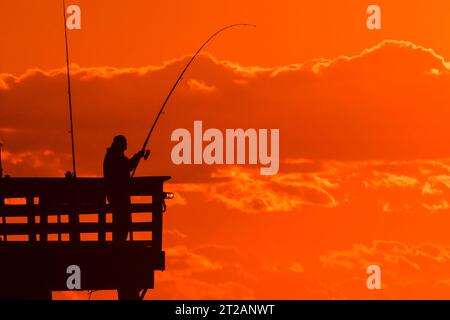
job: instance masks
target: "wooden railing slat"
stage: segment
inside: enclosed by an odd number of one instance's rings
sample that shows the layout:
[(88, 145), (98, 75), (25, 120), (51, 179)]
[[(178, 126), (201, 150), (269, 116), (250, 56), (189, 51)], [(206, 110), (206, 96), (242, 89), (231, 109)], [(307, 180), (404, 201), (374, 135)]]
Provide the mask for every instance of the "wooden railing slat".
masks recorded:
[[(9, 217), (26, 217), (36, 215), (42, 215), (46, 216), (53, 215), (67, 215), (74, 211), (78, 214), (98, 214), (101, 212), (106, 212), (110, 213), (111, 209), (110, 205), (100, 205), (91, 204), (87, 205), (77, 205), (73, 206), (67, 205), (51, 205), (47, 206), (39, 205), (4, 205), (1, 211), (4, 216)], [(154, 204), (143, 204), (137, 203), (131, 205), (131, 212), (137, 213), (154, 212)]]
[[(97, 223), (80, 223), (75, 226), (68, 223), (61, 224), (53, 223), (49, 223), (45, 225), (37, 224), (34, 225), (22, 223), (9, 223), (7, 224), (0, 224), (0, 233), (10, 235), (20, 235), (39, 234), (43, 232), (47, 234), (52, 234), (87, 233), (112, 232), (114, 224), (110, 223), (102, 225)], [(136, 222), (131, 224), (130, 231), (153, 231), (153, 222)]]

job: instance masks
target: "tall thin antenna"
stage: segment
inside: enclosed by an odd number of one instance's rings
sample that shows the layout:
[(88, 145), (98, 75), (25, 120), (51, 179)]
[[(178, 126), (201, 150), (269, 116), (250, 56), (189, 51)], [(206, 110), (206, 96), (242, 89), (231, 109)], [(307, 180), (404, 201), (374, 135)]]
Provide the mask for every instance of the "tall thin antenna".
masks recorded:
[(3, 176), (2, 158), (2, 149), (3, 145), (0, 141), (0, 178), (4, 177)]
[(69, 58), (68, 41), (67, 36), (66, 15), (66, 11), (65, 0), (63, 0), (63, 6), (64, 28), (65, 39), (66, 59), (67, 76), (68, 86), (68, 95), (69, 101), (70, 123), (71, 144), (72, 152), (72, 158), (73, 172), (73, 176), (76, 177), (76, 168), (75, 151), (74, 136), (73, 125), (72, 108), (71, 85), (70, 75)]

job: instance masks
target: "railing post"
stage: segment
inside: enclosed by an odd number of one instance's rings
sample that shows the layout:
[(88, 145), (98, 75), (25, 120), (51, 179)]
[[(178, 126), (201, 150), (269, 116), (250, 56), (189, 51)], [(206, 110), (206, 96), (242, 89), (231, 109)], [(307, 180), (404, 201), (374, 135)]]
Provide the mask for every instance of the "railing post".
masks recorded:
[(102, 203), (101, 203), (99, 212), (98, 213), (98, 220), (99, 228), (98, 237), (98, 241), (103, 242), (107, 241), (106, 240), (106, 197), (103, 197), (102, 199)]
[(78, 205), (77, 197), (78, 195), (78, 186), (75, 180), (68, 180), (69, 185), (70, 195), (68, 198), (68, 201), (70, 206), (69, 215), (69, 219), (70, 231), (69, 236), (71, 242), (80, 242), (81, 236), (80, 237), (79, 215), (77, 211)]
[[(3, 222), (1, 223), (6, 225), (6, 218), (4, 208), (5, 202), (3, 197), (0, 197), (0, 205), (2, 221)], [(6, 229), (4, 229), (3, 236), (3, 241), (7, 241), (7, 236)]]
[(164, 198), (164, 194), (162, 191), (162, 183), (161, 188), (157, 194), (153, 195), (153, 203), (152, 222), (153, 226), (152, 235), (152, 246), (158, 251), (162, 251), (162, 233), (163, 221), (162, 217)]
[(36, 213), (34, 201), (34, 197), (32, 196), (27, 196), (26, 199), (27, 209), (29, 214), (27, 218), (28, 221), (27, 221), (30, 226), (29, 239), (29, 241), (34, 242), (36, 241), (35, 222), (36, 217)]
[(47, 226), (48, 222), (48, 209), (50, 205), (49, 201), (48, 201), (47, 197), (42, 197), (40, 200), (40, 208), (39, 212), (40, 222), (40, 230), (41, 228), (39, 241), (42, 242), (47, 242), (48, 238)]
[[(58, 212), (57, 215), (57, 223), (59, 229), (61, 227), (61, 212)], [(59, 230), (58, 231), (58, 241), (60, 242), (62, 239), (61, 231)]]
[(77, 210), (70, 210), (69, 215), (69, 220), (70, 230), (71, 230), (69, 234), (70, 236), (70, 241), (73, 242), (78, 242), (80, 241), (79, 222), (79, 217), (76, 211)]

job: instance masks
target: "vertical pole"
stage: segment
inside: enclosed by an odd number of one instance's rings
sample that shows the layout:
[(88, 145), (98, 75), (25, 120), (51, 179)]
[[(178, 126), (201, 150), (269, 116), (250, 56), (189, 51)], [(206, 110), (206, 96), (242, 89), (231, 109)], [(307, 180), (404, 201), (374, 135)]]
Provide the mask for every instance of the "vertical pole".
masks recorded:
[(0, 141), (0, 178), (4, 177), (3, 176), (3, 172), (2, 161), (2, 156), (1, 154), (3, 145)]
[(28, 195), (26, 198), (26, 201), (28, 213), (27, 221), (29, 226), (30, 226), (29, 239), (30, 242), (35, 242), (36, 240), (35, 219), (36, 209), (33, 196)]
[[(2, 220), (1, 222), (2, 224), (6, 224), (6, 216), (5, 216), (3, 211), (4, 202), (4, 198), (0, 196), (0, 206), (3, 210), (0, 210), (2, 213), (2, 217), (1, 215)], [(1, 155), (2, 143), (0, 143), (0, 178), (4, 177), (3, 176), (2, 158)], [(6, 231), (3, 235), (3, 241), (7, 241), (7, 238)]]
[[(57, 215), (57, 224), (60, 229), (61, 227), (61, 212), (58, 212)], [(60, 231), (58, 231), (58, 240), (60, 243), (62, 239), (62, 235)]]
[(45, 197), (41, 197), (39, 201), (40, 201), (39, 206), (40, 207), (39, 214), (40, 227), (39, 240), (40, 242), (45, 243), (48, 241), (48, 232), (47, 228), (48, 224), (48, 216), (49, 210), (52, 205), (51, 201), (49, 196), (48, 195)]
[[(4, 197), (0, 196), (1, 220), (2, 218), (1, 223), (4, 225), (6, 225), (6, 217), (4, 209), (5, 203)], [(2, 241), (7, 241), (7, 234), (6, 229), (4, 229)]]
[(70, 71), (69, 62), (69, 58), (68, 41), (67, 36), (66, 15), (66, 11), (65, 0), (63, 0), (63, 6), (64, 28), (65, 39), (66, 59), (66, 66), (67, 72), (68, 90), (69, 106), (70, 120), (70, 128), (71, 140), (72, 158), (73, 172), (73, 176), (76, 177), (76, 169), (75, 152), (74, 137), (73, 124), (72, 107), (71, 90)]
[(163, 217), (162, 218), (163, 209), (164, 195), (162, 191), (162, 182), (157, 193), (153, 195), (153, 199), (152, 224), (153, 227), (152, 232), (152, 246), (157, 252), (162, 251), (162, 239)]
[(100, 208), (98, 214), (98, 222), (99, 226), (98, 239), (99, 242), (105, 242), (106, 240), (106, 226), (107, 228), (106, 219), (106, 197), (103, 196), (99, 205)]
[(69, 211), (68, 209), (69, 217), (69, 221), (70, 229), (69, 236), (72, 243), (76, 243), (80, 242), (81, 238), (80, 225), (80, 218), (77, 210), (79, 203), (77, 195), (79, 194), (80, 190), (80, 185), (76, 181), (70, 180), (69, 183), (70, 192), (69, 205)]

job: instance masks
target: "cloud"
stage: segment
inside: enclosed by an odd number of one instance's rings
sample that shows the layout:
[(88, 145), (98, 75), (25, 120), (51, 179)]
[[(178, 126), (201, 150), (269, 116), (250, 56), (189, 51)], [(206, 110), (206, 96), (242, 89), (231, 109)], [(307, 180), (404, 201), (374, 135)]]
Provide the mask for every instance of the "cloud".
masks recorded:
[(257, 213), (268, 212), (288, 212), (306, 205), (316, 205), (326, 207), (335, 207), (338, 203), (323, 187), (324, 183), (327, 187), (329, 182), (321, 179), (318, 176), (316, 182), (303, 180), (302, 177), (297, 175), (279, 175), (274, 178), (265, 178), (258, 175), (255, 171), (234, 168), (227, 170), (220, 170), (213, 176), (228, 177), (228, 181), (212, 185), (208, 193), (213, 200), (219, 201), (230, 207), (244, 211)]
[(182, 272), (186, 272), (190, 273), (195, 272), (201, 272), (221, 269), (222, 267), (219, 263), (215, 263), (206, 257), (195, 253), (185, 247), (179, 246), (167, 249), (166, 250), (167, 254), (170, 258), (168, 265), (171, 269), (177, 269)]
[[(191, 128), (194, 120), (203, 120), (205, 127), (226, 128), (280, 128), (281, 158), (335, 160), (402, 160), (446, 158), (450, 156), (450, 140), (446, 120), (450, 115), (450, 110), (446, 107), (450, 101), (450, 96), (445, 89), (449, 85), (448, 62), (431, 50), (405, 41), (386, 41), (355, 56), (312, 60), (301, 64), (270, 68), (246, 67), (227, 61), (221, 61), (209, 55), (200, 55), (188, 73), (188, 80), (182, 82), (170, 101), (150, 142), (153, 158), (139, 169), (144, 174), (174, 173), (176, 181), (207, 181), (214, 167), (204, 166), (195, 168), (195, 176), (190, 166), (173, 166), (169, 154), (173, 144), (170, 140), (170, 133), (177, 128)], [(87, 68), (72, 66), (72, 81), (76, 146), (80, 172), (90, 175), (100, 175), (102, 155), (116, 133), (125, 133), (130, 141), (130, 152), (138, 149), (166, 94), (186, 62), (186, 57), (160, 65), (138, 68), (121, 68), (105, 67)], [(0, 127), (9, 129), (0, 132), (6, 150), (14, 154), (52, 149), (56, 156), (70, 153), (65, 70), (61, 69), (45, 71), (34, 69), (18, 76), (7, 74), (0, 75), (3, 84), (0, 88)], [(34, 174), (36, 170), (23, 164), (8, 171), (12, 174)], [(65, 172), (70, 166), (70, 159), (64, 157), (56, 172)], [(208, 94), (192, 94), (196, 91)]]
[(304, 269), (302, 265), (298, 263), (296, 263), (292, 265), (287, 269), (289, 270), (296, 273), (300, 273), (304, 272)]
[(249, 300), (254, 299), (254, 295), (250, 289), (236, 282), (227, 282), (216, 285), (212, 285), (207, 282), (190, 279), (180, 279), (176, 277), (172, 277), (164, 273), (156, 282), (159, 287), (157, 297), (152, 296), (154, 292), (150, 292), (146, 295), (146, 299), (201, 299), (240, 300)]
[(13, 173), (18, 176), (25, 176), (32, 171), (34, 176), (51, 176), (55, 175), (64, 176), (65, 172), (69, 170), (68, 166), (65, 171), (63, 163), (65, 163), (72, 156), (63, 153), (57, 154), (52, 150), (46, 149), (41, 149), (41, 150), (17, 152), (18, 153), (12, 153), (8, 151), (2, 151), (2, 157), (4, 162), (5, 172), (7, 174)]
[(417, 179), (411, 177), (392, 174), (386, 173), (379, 173), (375, 172), (374, 174), (376, 178), (369, 181), (365, 182), (365, 186), (370, 187), (379, 188), (383, 187), (384, 188), (391, 188), (395, 187), (402, 188), (406, 188), (415, 187), (418, 183)]
[(190, 79), (188, 82), (188, 86), (194, 91), (198, 91), (206, 93), (210, 93), (216, 90), (216, 87), (214, 86), (210, 86), (206, 85), (203, 81), (198, 81), (194, 79)]
[(179, 204), (187, 205), (188, 195), (195, 193), (202, 196), (204, 201), (211, 201), (222, 204), (227, 208), (249, 213), (300, 212), (316, 207), (331, 210), (336, 208), (359, 205), (376, 208), (384, 212), (397, 213), (434, 212), (447, 209), (447, 200), (450, 194), (450, 187), (448, 176), (448, 160), (419, 161), (358, 161), (354, 162), (340, 161), (311, 161), (290, 159), (288, 172), (269, 177), (260, 176), (257, 170), (237, 166), (217, 169), (210, 174), (215, 183), (179, 184), (170, 185), (169, 189), (175, 192), (176, 198), (181, 198)]
[[(173, 175), (165, 190), (175, 192), (175, 200), (169, 202), (165, 218), (167, 258), (167, 272), (156, 274), (156, 290), (148, 293), (150, 298), (344, 298), (379, 297), (365, 288), (365, 262), (378, 262), (387, 267), (386, 285), (393, 290), (384, 292), (384, 297), (439, 296), (449, 292), (447, 247), (443, 245), (448, 237), (449, 211), (450, 142), (447, 122), (450, 102), (448, 64), (433, 51), (407, 42), (386, 41), (356, 56), (313, 60), (300, 64), (271, 68), (245, 67), (207, 55), (200, 56), (169, 102), (150, 142), (151, 159), (141, 164), (138, 175)], [(87, 68), (72, 66), (75, 134), (79, 176), (101, 176), (103, 155), (115, 134), (124, 133), (129, 139), (129, 154), (138, 149), (171, 86), (186, 62), (184, 57), (159, 66), (136, 68)], [(2, 74), (0, 80), (0, 138), (4, 143), (4, 170), (14, 176), (62, 176), (71, 166), (65, 71), (61, 70), (31, 70), (20, 76)], [(171, 132), (177, 128), (192, 128), (193, 120), (203, 120), (204, 128), (280, 128), (280, 173), (272, 177), (263, 177), (251, 166), (176, 166), (171, 164)], [(394, 241), (373, 241), (387, 238)]]
[[(147, 298), (170, 299), (176, 298), (179, 299), (255, 299), (254, 295), (251, 289), (246, 286), (241, 279), (248, 276), (241, 268), (236, 266), (246, 260), (243, 256), (238, 253), (233, 249), (221, 246), (212, 246), (211, 245), (192, 249), (182, 246), (173, 247), (166, 250), (167, 256), (167, 271), (162, 274), (157, 274), (155, 287), (156, 285), (159, 291), (149, 292)], [(229, 259), (231, 253), (233, 260)]]
[(441, 194), (447, 189), (450, 189), (450, 176), (448, 175), (440, 175), (438, 176), (432, 176), (428, 178), (428, 182), (423, 186), (422, 192), (424, 195), (428, 195)]
[[(364, 279), (368, 276), (365, 272), (368, 266), (374, 264), (381, 267), (382, 287), (388, 296), (394, 296), (402, 291), (402, 298), (428, 298), (427, 293), (431, 290), (434, 297), (442, 298), (450, 292), (450, 288), (447, 284), (450, 278), (450, 248), (439, 244), (429, 243), (409, 244), (397, 241), (382, 241), (378, 240), (369, 245), (361, 244), (356, 244), (349, 250), (334, 251), (320, 257), (323, 266), (332, 272), (337, 271), (345, 281), (338, 286), (346, 287), (343, 283), (347, 281), (354, 284), (352, 279), (359, 279), (360, 284), (365, 284)], [(369, 296), (368, 289), (364, 296)]]
[[(326, 72), (334, 67), (338, 67), (342, 64), (352, 61), (363, 64), (365, 59), (375, 60), (385, 65), (389, 62), (393, 62), (397, 65), (395, 70), (402, 70), (404, 73), (415, 69), (420, 70), (425, 65), (435, 66), (437, 68), (435, 69), (430, 68), (429, 71), (434, 70), (434, 74), (438, 71), (442, 70), (443, 72), (450, 70), (450, 64), (441, 56), (437, 54), (433, 49), (418, 45), (407, 41), (391, 40), (385, 40), (370, 48), (364, 50), (361, 54), (353, 56), (342, 56), (332, 59), (322, 59), (312, 60), (305, 64), (317, 73)], [(415, 65), (408, 65), (408, 59), (405, 61), (399, 61), (396, 52), (401, 52), (406, 57), (416, 59), (422, 63)], [(381, 73), (385, 71), (381, 69), (374, 69)]]

